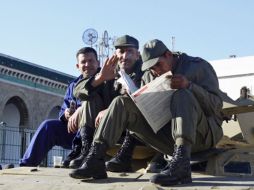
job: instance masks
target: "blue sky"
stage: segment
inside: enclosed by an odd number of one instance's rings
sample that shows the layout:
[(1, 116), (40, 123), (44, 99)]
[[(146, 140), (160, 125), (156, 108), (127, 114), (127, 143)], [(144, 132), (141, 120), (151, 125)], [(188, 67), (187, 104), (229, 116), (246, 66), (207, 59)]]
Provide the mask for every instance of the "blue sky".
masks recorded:
[(85, 45), (82, 40), (82, 35), (85, 30), (89, 28), (93, 28), (97, 30), (100, 38), (106, 29), (110, 37), (119, 36), (126, 34), (134, 36), (139, 40), (141, 48), (146, 41), (156, 38), (161, 39), (171, 50), (172, 46), (172, 36), (176, 37), (174, 49), (195, 56), (199, 56), (209, 60), (225, 59), (234, 54), (240, 57), (254, 55), (254, 0), (176, 0), (130, 0), (126, 1), (108, 0), (32, 0), (0, 0), (0, 53), (6, 54), (15, 57), (40, 65), (73, 75), (78, 75), (75, 65), (76, 61), (75, 56), (77, 50)]

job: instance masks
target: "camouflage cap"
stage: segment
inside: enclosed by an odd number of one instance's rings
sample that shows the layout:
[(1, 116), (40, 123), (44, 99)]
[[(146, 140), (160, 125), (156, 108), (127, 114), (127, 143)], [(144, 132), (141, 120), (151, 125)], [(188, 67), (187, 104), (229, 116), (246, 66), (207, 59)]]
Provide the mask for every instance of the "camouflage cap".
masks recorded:
[(116, 49), (120, 47), (134, 47), (138, 49), (139, 48), (139, 44), (138, 40), (133, 37), (128, 35), (124, 35), (124, 36), (117, 38), (115, 42), (114, 41), (114, 45)]
[(168, 49), (165, 44), (161, 41), (157, 39), (153, 39), (155, 40), (148, 41), (143, 47), (142, 58), (143, 62), (142, 67), (142, 71), (144, 71), (150, 68), (156, 64), (160, 56), (162, 56)]

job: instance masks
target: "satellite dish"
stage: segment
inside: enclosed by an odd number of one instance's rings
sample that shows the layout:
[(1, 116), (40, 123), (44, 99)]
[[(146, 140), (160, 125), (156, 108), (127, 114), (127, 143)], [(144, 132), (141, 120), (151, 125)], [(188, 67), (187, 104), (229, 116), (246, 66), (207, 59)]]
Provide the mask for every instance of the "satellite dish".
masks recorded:
[(109, 45), (109, 38), (108, 33), (105, 29), (103, 36), (103, 42), (105, 47), (108, 47)]
[(93, 44), (97, 41), (98, 37), (98, 34), (96, 30), (92, 28), (88, 28), (90, 29), (85, 30), (82, 37), (83, 42), (88, 45), (92, 46), (92, 44)]

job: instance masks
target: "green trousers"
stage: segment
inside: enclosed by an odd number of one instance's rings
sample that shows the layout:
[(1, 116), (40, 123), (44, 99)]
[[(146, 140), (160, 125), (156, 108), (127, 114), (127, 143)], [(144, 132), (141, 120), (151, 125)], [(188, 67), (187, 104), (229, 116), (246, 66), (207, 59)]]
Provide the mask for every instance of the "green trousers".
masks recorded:
[(81, 107), (81, 109), (79, 109), (79, 127), (83, 127), (87, 126), (91, 127), (95, 127), (95, 120), (99, 112), (105, 109), (105, 106), (102, 99), (99, 95), (96, 95), (92, 97), (91, 100), (87, 101), (83, 101)]
[(192, 145), (192, 152), (196, 152), (208, 149), (212, 146), (212, 134), (205, 115), (204, 114), (196, 99), (190, 91), (186, 90), (177, 90), (172, 96), (171, 102), (169, 104), (172, 114), (172, 119), (168, 124), (163, 127), (155, 134), (149, 125), (130, 97), (124, 96), (120, 96), (114, 99), (109, 108), (106, 114), (103, 118), (97, 130), (94, 138), (94, 142), (101, 143), (105, 143), (110, 147), (116, 143), (125, 129), (132, 131), (137, 137), (155, 149), (165, 154), (171, 155), (173, 153), (175, 141), (178, 137), (188, 140)]

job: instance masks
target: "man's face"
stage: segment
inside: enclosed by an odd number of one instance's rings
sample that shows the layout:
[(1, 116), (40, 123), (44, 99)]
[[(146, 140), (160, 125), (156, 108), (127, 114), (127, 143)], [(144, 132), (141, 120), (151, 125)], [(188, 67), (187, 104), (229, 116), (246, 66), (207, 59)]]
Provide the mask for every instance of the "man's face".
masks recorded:
[(157, 62), (154, 66), (150, 68), (150, 70), (153, 74), (153, 75), (157, 77), (167, 72), (172, 70), (173, 59), (172, 56), (166, 54), (162, 56), (161, 56)]
[(139, 52), (136, 48), (132, 47), (120, 47), (116, 49), (116, 54), (119, 60), (119, 65), (121, 69), (125, 70), (125, 72), (129, 74), (129, 73), (133, 72), (133, 70), (135, 63), (139, 58)]
[(95, 54), (91, 52), (83, 54), (79, 54), (77, 58), (77, 62), (76, 66), (83, 76), (83, 77), (87, 77), (91, 76), (95, 74), (99, 66), (99, 63), (97, 59), (96, 58)]

